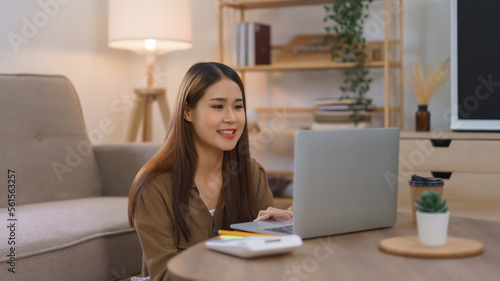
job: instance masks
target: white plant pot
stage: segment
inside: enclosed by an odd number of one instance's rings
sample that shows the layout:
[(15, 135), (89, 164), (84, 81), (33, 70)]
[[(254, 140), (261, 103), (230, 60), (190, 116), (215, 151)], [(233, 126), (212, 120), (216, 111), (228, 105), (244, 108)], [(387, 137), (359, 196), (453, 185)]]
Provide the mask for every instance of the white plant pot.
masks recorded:
[(416, 213), (417, 221), (418, 235), (420, 244), (427, 246), (441, 246), (446, 244), (447, 233), (448, 229), (449, 217), (449, 211), (442, 213), (429, 213), (417, 211)]

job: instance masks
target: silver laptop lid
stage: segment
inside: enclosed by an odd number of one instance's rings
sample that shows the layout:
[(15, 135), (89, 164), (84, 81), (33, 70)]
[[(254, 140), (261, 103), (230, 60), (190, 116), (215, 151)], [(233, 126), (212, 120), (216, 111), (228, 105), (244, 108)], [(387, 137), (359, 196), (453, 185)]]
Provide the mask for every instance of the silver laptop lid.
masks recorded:
[(399, 130), (395, 128), (376, 128), (372, 129), (339, 130), (331, 131), (298, 131), (295, 137), (293, 206), (294, 210), (294, 222), (293, 233), (299, 234), (303, 238), (307, 238), (372, 229), (393, 226), (396, 220), (397, 206), (397, 186), (399, 143)]

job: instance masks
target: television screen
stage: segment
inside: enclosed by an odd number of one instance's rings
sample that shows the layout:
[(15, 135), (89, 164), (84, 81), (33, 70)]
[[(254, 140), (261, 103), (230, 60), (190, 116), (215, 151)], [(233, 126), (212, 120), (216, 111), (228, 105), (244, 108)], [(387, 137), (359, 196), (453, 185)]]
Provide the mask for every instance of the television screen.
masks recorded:
[(496, 0), (453, 0), (451, 7), (451, 44), (452, 72), (451, 76), (452, 102), (452, 115), (451, 130), (500, 130), (500, 1)]

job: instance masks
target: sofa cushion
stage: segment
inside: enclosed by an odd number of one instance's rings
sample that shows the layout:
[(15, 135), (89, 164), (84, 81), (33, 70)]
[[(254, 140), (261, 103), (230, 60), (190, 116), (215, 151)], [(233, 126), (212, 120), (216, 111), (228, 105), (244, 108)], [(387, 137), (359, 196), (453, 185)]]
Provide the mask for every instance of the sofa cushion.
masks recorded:
[[(91, 145), (87, 135), (80, 104), (75, 90), (71, 82), (63, 76), (33, 75), (9, 75), (1, 74), (0, 79), (0, 160), (0, 181), (3, 185), (8, 182), (7, 173), (9, 169), (15, 172), (17, 181), (15, 193), (17, 205), (58, 200), (62, 200), (102, 195), (101, 179)], [(0, 208), (8, 206), (6, 192), (0, 192)]]
[(114, 235), (96, 238), (73, 246), (42, 254), (27, 257), (17, 260), (16, 264), (15, 273), (9, 272), (11, 265), (8, 263), (0, 263), (0, 280), (17, 281), (87, 281), (91, 280), (104, 281), (116, 281), (132, 275), (138, 275), (141, 271), (142, 249), (138, 238), (136, 232), (130, 232), (126, 233), (118, 233)]
[[(92, 197), (86, 198), (53, 202), (31, 204), (20, 206), (16, 209), (15, 218), (15, 229), (9, 229), (4, 226), (0, 229), (1, 237), (13, 236), (10, 232), (14, 232), (15, 242), (15, 255), (17, 260), (28, 257), (66, 248), (105, 236), (110, 236), (119, 233), (136, 232), (128, 224), (127, 209), (128, 197)], [(5, 243), (0, 243), (0, 253), (9, 253), (12, 246)], [(4, 207), (0, 212), (1, 221), (8, 222), (8, 212)], [(0, 258), (0, 263), (5, 263), (9, 258), (3, 254)]]
[(101, 174), (102, 183), (104, 196), (129, 196), (130, 188), (135, 177), (141, 168), (161, 147), (162, 143), (128, 143), (126, 144), (117, 144), (97, 145), (93, 147), (95, 155)]

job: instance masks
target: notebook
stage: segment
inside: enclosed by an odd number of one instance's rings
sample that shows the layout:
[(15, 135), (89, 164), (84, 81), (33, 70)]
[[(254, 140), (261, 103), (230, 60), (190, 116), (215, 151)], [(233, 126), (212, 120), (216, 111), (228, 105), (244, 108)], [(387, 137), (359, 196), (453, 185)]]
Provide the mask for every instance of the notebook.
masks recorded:
[(278, 221), (272, 220), (232, 224), (231, 228), (244, 231), (272, 234), (297, 234), (303, 239), (393, 226), (396, 222), (399, 142), (399, 130), (395, 128), (371, 128), (367, 129), (336, 130), (326, 131), (298, 131), (295, 136), (294, 168), (293, 183), (293, 219), (285, 221)]

